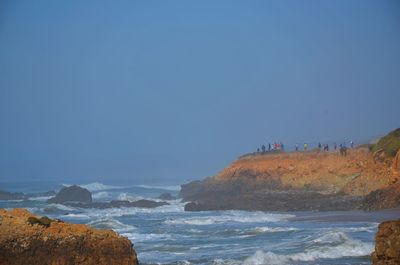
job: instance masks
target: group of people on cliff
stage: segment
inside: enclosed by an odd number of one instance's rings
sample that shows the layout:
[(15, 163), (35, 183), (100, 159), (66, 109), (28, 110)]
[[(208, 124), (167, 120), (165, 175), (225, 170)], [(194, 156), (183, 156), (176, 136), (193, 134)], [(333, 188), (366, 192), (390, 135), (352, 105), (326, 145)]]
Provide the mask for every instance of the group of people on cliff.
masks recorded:
[[(274, 142), (273, 144), (269, 143), (267, 146), (263, 144), (261, 147), (257, 148), (257, 153), (261, 153), (262, 154), (270, 152), (281, 151), (285, 151), (284, 144), (281, 142)], [(339, 144), (339, 147), (335, 142), (333, 145), (333, 150), (335, 151), (339, 150), (340, 154), (341, 155), (346, 156), (347, 154), (347, 149), (346, 142)], [(324, 144), (318, 143), (317, 148), (320, 151), (330, 152), (330, 147), (328, 143)], [(309, 147), (308, 143), (304, 143), (303, 146), (303, 150), (306, 151), (310, 148)], [(351, 139), (349, 142), (351, 148), (354, 148), (354, 143)], [(295, 151), (299, 151), (299, 144), (295, 143)]]
[(262, 148), (257, 148), (257, 153), (262, 153), (278, 151), (284, 151), (284, 144), (281, 142), (274, 142), (273, 144), (269, 143), (268, 146), (267, 146), (263, 144), (261, 147)]

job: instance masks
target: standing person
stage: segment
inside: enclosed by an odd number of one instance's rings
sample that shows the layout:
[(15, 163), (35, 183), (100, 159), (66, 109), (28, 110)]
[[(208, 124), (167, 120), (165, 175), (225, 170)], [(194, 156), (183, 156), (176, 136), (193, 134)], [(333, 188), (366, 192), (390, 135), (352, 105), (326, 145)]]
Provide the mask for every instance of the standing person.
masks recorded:
[(304, 151), (307, 151), (308, 145), (307, 143), (304, 143)]
[(322, 146), (321, 143), (318, 143), (318, 148), (320, 151)]
[(268, 151), (271, 151), (271, 144), (269, 142), (268, 147)]
[(335, 141), (334, 145), (334, 149), (336, 152), (337, 148), (337, 145)]
[(260, 152), (260, 148), (257, 148), (257, 153), (259, 153)]
[(265, 153), (266, 148), (265, 145), (262, 145), (262, 153)]
[(295, 150), (297, 153), (298, 149), (298, 144), (296, 142), (295, 146)]
[(350, 144), (351, 148), (354, 148), (354, 143), (351, 139)]
[(284, 151), (284, 145), (281, 141), (280, 146), (282, 151)]

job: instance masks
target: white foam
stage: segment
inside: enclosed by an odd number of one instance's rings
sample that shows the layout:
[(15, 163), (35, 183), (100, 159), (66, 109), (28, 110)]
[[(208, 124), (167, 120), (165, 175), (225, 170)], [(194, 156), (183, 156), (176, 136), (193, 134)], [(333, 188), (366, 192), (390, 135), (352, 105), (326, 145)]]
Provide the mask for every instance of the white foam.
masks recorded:
[(104, 199), (111, 199), (112, 197), (110, 193), (106, 191), (99, 191), (101, 192), (96, 192), (92, 194), (92, 198), (95, 199), (99, 200)]
[(28, 200), (33, 201), (46, 201), (51, 198), (55, 196), (42, 196), (40, 197), (29, 197)]
[(175, 225), (207, 225), (225, 223), (229, 222), (246, 223), (254, 223), (277, 222), (285, 221), (289, 218), (294, 217), (294, 215), (286, 214), (277, 214), (258, 212), (249, 212), (231, 211), (221, 215), (194, 217), (183, 218), (175, 219), (169, 219), (165, 221), (166, 224)]
[(178, 203), (166, 205), (154, 208), (143, 208), (127, 207), (115, 208), (97, 209), (93, 208), (87, 209), (81, 209), (84, 213), (63, 215), (57, 217), (61, 219), (66, 218), (73, 219), (73, 218), (80, 219), (86, 218), (88, 219), (95, 220), (105, 218), (111, 218), (124, 216), (131, 215), (135, 215), (141, 213), (151, 214), (168, 213), (175, 213), (184, 211), (184, 203)]
[(178, 260), (177, 265), (191, 265), (192, 263), (186, 260), (181, 260), (183, 261), (179, 261)]
[(346, 227), (330, 228), (322, 229), (324, 230), (340, 232), (366, 232), (375, 233), (379, 225), (379, 223), (372, 222), (371, 224), (367, 226), (355, 227)]
[(264, 253), (263, 251), (257, 251), (257, 252), (243, 262), (243, 265), (262, 265), (266, 264), (271, 265), (277, 265), (286, 264), (286, 262), (290, 260), (285, 256), (282, 255), (278, 255), (272, 252), (268, 252)]
[(173, 191), (180, 191), (181, 187), (182, 186), (176, 185), (167, 186), (153, 185), (136, 185), (132, 187), (138, 187), (148, 189), (157, 189)]
[(347, 235), (343, 232), (337, 231), (331, 231), (327, 233), (322, 235), (319, 237), (311, 241), (314, 243), (319, 244), (329, 244), (334, 245), (344, 243), (349, 240), (350, 240)]
[[(94, 191), (98, 191), (116, 189), (122, 189), (126, 187), (117, 186), (107, 185), (106, 185), (102, 183), (98, 182), (93, 182), (93, 183), (78, 185), (79, 186), (84, 188), (87, 189), (92, 192)], [(67, 187), (72, 186), (71, 184), (62, 184), (62, 185)]]
[(140, 196), (136, 196), (130, 195), (126, 193), (122, 193), (118, 195), (118, 200), (122, 200), (131, 201), (131, 202), (136, 201), (142, 199), (144, 199), (144, 197)]
[(70, 211), (74, 211), (75, 209), (71, 207), (70, 207), (60, 204), (53, 203), (48, 205), (43, 209), (46, 210), (53, 210)]
[(65, 218), (72, 219), (90, 219), (90, 217), (88, 215), (84, 214), (79, 214), (69, 213), (67, 214), (62, 216), (61, 219)]
[(134, 229), (135, 229), (135, 227), (130, 225), (124, 224), (120, 222), (117, 220), (110, 218), (102, 218), (104, 219), (100, 219), (93, 221), (89, 222), (88, 225), (96, 228), (103, 229), (110, 229), (114, 230), (118, 232), (130, 231)]
[(374, 246), (372, 243), (367, 243), (349, 238), (346, 234), (339, 232), (328, 233), (312, 241), (318, 244), (315, 244), (308, 248), (306, 248), (304, 252), (282, 255), (271, 252), (258, 251), (253, 255), (244, 261), (244, 265), (271, 264), (269, 265), (288, 264), (298, 261), (304, 262), (313, 261), (321, 259), (335, 259), (343, 257), (357, 257), (370, 255), (373, 250)]
[(238, 261), (237, 260), (227, 259), (226, 260), (222, 259), (215, 259), (214, 261), (213, 259), (212, 265), (239, 265), (242, 263)]
[(131, 233), (122, 233), (121, 235), (126, 237), (133, 242), (137, 242), (152, 241), (157, 240), (155, 241), (164, 240), (168, 240), (172, 239), (172, 236), (169, 234), (156, 234), (152, 233), (146, 234), (135, 233), (129, 232)]
[(300, 229), (293, 227), (255, 227), (253, 231), (261, 233), (267, 233), (284, 232), (297, 231)]

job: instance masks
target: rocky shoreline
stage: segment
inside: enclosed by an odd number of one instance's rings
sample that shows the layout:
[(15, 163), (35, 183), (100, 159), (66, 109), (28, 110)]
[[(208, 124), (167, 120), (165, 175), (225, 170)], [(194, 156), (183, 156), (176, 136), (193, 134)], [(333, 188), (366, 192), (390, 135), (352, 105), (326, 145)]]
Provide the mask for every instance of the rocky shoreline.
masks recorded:
[(8, 265), (12, 264), (27, 265), (67, 265), (71, 264), (88, 265), (134, 265), (138, 264), (136, 253), (131, 242), (127, 238), (120, 236), (112, 230), (100, 230), (88, 227), (87, 225), (65, 223), (61, 221), (37, 216), (24, 209), (17, 208), (9, 211), (0, 208), (0, 265)]

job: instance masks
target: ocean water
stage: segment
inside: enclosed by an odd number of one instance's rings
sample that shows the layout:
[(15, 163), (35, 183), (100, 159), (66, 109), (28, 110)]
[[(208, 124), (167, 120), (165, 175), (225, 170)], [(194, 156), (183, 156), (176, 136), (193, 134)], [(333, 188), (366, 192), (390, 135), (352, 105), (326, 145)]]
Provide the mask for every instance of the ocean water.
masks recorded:
[[(231, 211), (185, 212), (183, 203), (179, 200), (170, 201), (170, 205), (151, 209), (129, 208), (95, 209), (83, 209), (57, 204), (46, 204), (46, 196), (23, 201), (0, 201), (0, 208), (24, 207), (35, 213), (74, 223), (81, 223), (103, 229), (111, 229), (127, 237), (133, 242), (141, 264), (268, 264), (371, 264), (370, 255), (374, 247), (374, 237), (380, 220), (393, 218), (393, 213), (379, 214), (355, 212), (327, 212), (323, 213), (303, 212), (259, 212)], [(179, 186), (136, 185), (130, 186), (106, 185), (98, 182), (80, 185), (92, 191), (94, 201), (109, 201), (115, 199), (128, 200), (153, 199), (166, 191), (176, 196), (179, 192)], [(39, 187), (19, 187), (13, 186), (15, 191), (40, 191)]]

